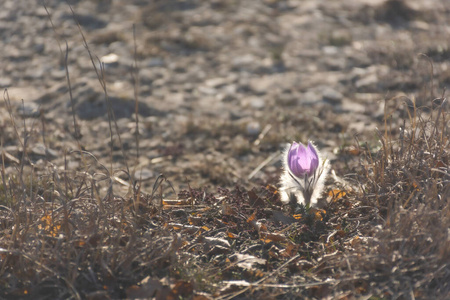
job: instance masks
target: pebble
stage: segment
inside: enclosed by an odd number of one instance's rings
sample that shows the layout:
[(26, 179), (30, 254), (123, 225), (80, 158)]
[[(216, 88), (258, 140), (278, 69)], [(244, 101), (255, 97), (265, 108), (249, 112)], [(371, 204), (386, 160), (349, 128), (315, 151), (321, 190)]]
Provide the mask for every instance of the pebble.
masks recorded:
[(367, 92), (374, 91), (377, 89), (377, 84), (379, 80), (377, 75), (375, 74), (370, 74), (368, 75), (363, 77), (359, 79), (355, 82), (355, 86), (359, 91), (363, 91)]
[(339, 92), (332, 88), (327, 88), (323, 91), (322, 96), (324, 101), (327, 101), (336, 104), (341, 102), (343, 98), (343, 97), (342, 93)]
[(262, 95), (267, 93), (276, 82), (272, 76), (262, 76), (264, 77), (255, 78), (251, 80), (250, 81), (250, 87), (253, 92), (259, 95)]
[(255, 121), (250, 121), (252, 122), (247, 123), (246, 130), (248, 135), (254, 136), (258, 136), (260, 134), (261, 130), (261, 126), (259, 122)]
[(136, 180), (146, 180), (150, 179), (154, 177), (154, 172), (149, 169), (145, 168), (138, 170), (134, 173), (134, 175)]
[(11, 86), (12, 82), (11, 78), (10, 78), (4, 77), (6, 78), (0, 78), (0, 87), (1, 89)]
[(165, 64), (164, 59), (157, 57), (156, 57), (148, 60), (147, 61), (145, 64), (146, 67), (151, 68), (157, 67), (161, 67), (165, 66)]
[(213, 95), (217, 93), (217, 90), (214, 88), (206, 86), (200, 86), (199, 85), (198, 90), (201, 94), (208, 95)]
[(33, 102), (22, 102), (24, 103), (17, 104), (17, 112), (19, 116), (26, 118), (35, 118), (40, 116), (40, 114), (39, 105)]
[(118, 55), (114, 53), (110, 53), (110, 54), (104, 56), (100, 58), (100, 61), (107, 67), (111, 67), (116, 66), (118, 65), (119, 57)]
[(298, 100), (299, 104), (304, 105), (312, 105), (317, 104), (322, 101), (321, 100), (322, 98), (320, 94), (319, 94), (315, 91), (310, 90), (301, 95)]
[(242, 101), (243, 106), (248, 107), (248, 106), (254, 109), (263, 109), (265, 106), (265, 102), (262, 98), (254, 96), (248, 96), (250, 97), (243, 98)]
[(58, 152), (50, 148), (46, 148), (44, 144), (40, 143), (37, 143), (33, 148), (32, 146), (31, 152), (36, 155), (46, 156), (48, 155), (52, 157), (56, 157), (58, 156)]
[(232, 63), (235, 67), (239, 67), (243, 65), (248, 65), (254, 63), (255, 59), (255, 57), (254, 56), (250, 54), (246, 54), (246, 55), (239, 56), (234, 58), (232, 61)]
[(213, 78), (205, 81), (205, 85), (208, 87), (213, 88), (219, 88), (227, 84), (229, 80), (226, 78)]

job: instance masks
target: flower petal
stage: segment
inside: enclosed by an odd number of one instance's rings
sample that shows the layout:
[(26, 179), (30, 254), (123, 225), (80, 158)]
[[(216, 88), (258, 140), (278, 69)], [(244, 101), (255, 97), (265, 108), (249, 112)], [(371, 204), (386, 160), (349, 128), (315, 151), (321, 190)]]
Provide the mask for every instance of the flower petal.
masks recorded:
[(291, 147), (288, 153), (288, 166), (292, 173), (296, 176), (302, 176), (302, 171), (303, 170), (299, 169), (298, 160), (298, 153), (299, 147), (300, 145), (294, 142), (291, 146)]
[(318, 168), (319, 164), (319, 156), (314, 146), (311, 142), (310, 143), (309, 141), (307, 150), (308, 154), (307, 154), (310, 160), (309, 171), (310, 172), (309, 175), (310, 175)]
[(310, 163), (310, 161), (308, 157), (308, 151), (306, 147), (302, 144), (300, 142), (300, 145), (297, 152), (297, 162), (298, 166), (302, 171), (304, 173), (308, 172)]
[(318, 167), (319, 163), (319, 158), (318, 153), (314, 146), (311, 142), (308, 143), (308, 147), (306, 147), (301, 143), (293, 142), (290, 147), (288, 151), (287, 158), (287, 165), (290, 170), (295, 176), (299, 177), (303, 177), (306, 175), (311, 176), (315, 171)]

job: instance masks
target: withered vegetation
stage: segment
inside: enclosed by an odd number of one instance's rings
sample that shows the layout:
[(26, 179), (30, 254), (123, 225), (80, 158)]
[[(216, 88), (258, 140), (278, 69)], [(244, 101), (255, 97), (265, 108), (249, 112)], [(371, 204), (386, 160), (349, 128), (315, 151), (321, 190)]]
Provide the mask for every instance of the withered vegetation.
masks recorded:
[[(164, 191), (172, 188), (164, 176), (159, 177), (151, 193), (141, 193), (138, 184), (130, 185), (128, 195), (119, 196), (115, 191), (117, 177), (88, 152), (67, 153), (67, 160), (80, 160), (85, 170), (72, 170), (67, 166), (55, 166), (49, 163), (46, 174), (35, 174), (27, 148), (27, 140), (30, 135), (25, 122), (11, 112), (10, 128), (23, 150), (20, 159), (11, 158), (7, 151), (2, 151), (0, 281), (2, 298), (65, 299), (149, 298), (236, 299), (246, 297), (289, 299), (300, 297), (347, 299), (364, 295), (377, 299), (442, 298), (450, 293), (450, 271), (449, 134), (447, 101), (443, 94), (441, 98), (428, 100), (430, 107), (416, 107), (412, 100), (400, 98), (386, 103), (385, 128), (377, 132), (381, 148), (375, 151), (361, 142), (352, 150), (360, 156), (359, 173), (343, 187), (328, 190), (328, 205), (322, 209), (281, 205), (276, 187), (270, 185), (250, 190), (237, 186), (232, 190), (218, 188), (216, 194), (194, 188), (182, 191), (172, 200), (164, 198)], [(390, 115), (399, 111), (388, 104), (406, 102), (403, 124), (397, 131), (393, 130)], [(8, 165), (13, 165), (15, 172), (6, 172)], [(10, 108), (6, 92), (5, 107)]]

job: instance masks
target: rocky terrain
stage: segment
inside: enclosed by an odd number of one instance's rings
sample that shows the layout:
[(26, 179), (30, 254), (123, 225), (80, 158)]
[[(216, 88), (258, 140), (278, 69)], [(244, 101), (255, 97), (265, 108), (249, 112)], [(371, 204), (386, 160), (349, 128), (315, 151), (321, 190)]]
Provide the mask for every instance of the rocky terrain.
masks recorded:
[[(147, 189), (161, 172), (178, 188), (208, 186), (232, 186), (236, 183), (251, 186), (269, 183), (276, 184), (280, 166), (276, 154), (287, 142), (315, 140), (342, 175), (352, 170), (351, 160), (340, 151), (354, 142), (354, 135), (365, 141), (374, 142), (374, 129), (382, 123), (385, 100), (402, 95), (418, 95), (415, 100), (419, 107), (429, 93), (439, 94), (449, 81), (448, 59), (450, 55), (448, 40), (450, 15), (447, 1), (409, 1), (407, 6), (400, 1), (170, 1), (70, 1), (75, 15), (64, 1), (27, 2), (5, 0), (0, 17), (2, 51), (0, 77), (0, 88), (6, 88), (16, 115), (25, 116), (30, 134), (28, 144), (36, 168), (41, 168), (45, 157), (60, 167), (69, 151), (78, 149), (76, 137), (78, 131), (82, 148), (96, 156), (99, 162), (108, 165), (112, 156), (114, 168), (123, 168), (125, 161)], [(111, 155), (108, 116), (105, 95), (84, 43), (82, 31), (97, 69), (102, 75), (121, 137), (125, 158), (115, 134)], [(9, 125), (9, 116), (4, 108), (1, 119), (3, 145), (10, 155), (19, 159), (21, 150)], [(137, 157), (135, 99), (139, 100), (139, 159)], [(66, 53), (73, 103), (71, 103), (65, 69)], [(391, 108), (401, 106), (403, 100), (389, 102)], [(76, 157), (70, 160), (70, 168), (78, 168)], [(73, 123), (72, 108), (77, 126)]]
[[(450, 83), (450, 2), (446, 0), (246, 0), (165, 0), (25, 1), (3, 0), (0, 12), (0, 87), (4, 92), (0, 107), (1, 178), (0, 191), (0, 299), (94, 299), (141, 298), (172, 299), (356, 299), (444, 299), (449, 293), (450, 227), (448, 132), (448, 106), (445, 89)], [(329, 201), (320, 209), (281, 203), (278, 189), (281, 170), (280, 153), (292, 140), (304, 143), (313, 140), (332, 168), (321, 200)]]

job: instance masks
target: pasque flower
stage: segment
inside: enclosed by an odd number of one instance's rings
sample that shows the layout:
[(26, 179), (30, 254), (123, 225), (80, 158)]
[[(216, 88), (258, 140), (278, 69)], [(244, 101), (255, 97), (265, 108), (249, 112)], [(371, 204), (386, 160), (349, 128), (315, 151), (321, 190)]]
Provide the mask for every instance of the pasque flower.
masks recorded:
[(328, 161), (322, 159), (319, 152), (312, 142), (310, 141), (306, 147), (301, 143), (294, 142), (286, 147), (283, 161), (284, 171), (281, 177), (282, 202), (288, 202), (294, 199), (298, 202), (307, 205), (313, 206), (318, 204), (318, 199), (323, 190), (325, 180), (328, 172), (329, 166)]
[(288, 166), (290, 170), (295, 176), (299, 177), (303, 177), (306, 175), (310, 176), (314, 173), (317, 168), (319, 164), (319, 158), (316, 150), (313, 145), (309, 141), (307, 149), (303, 144), (299, 143), (293, 142), (288, 151)]

